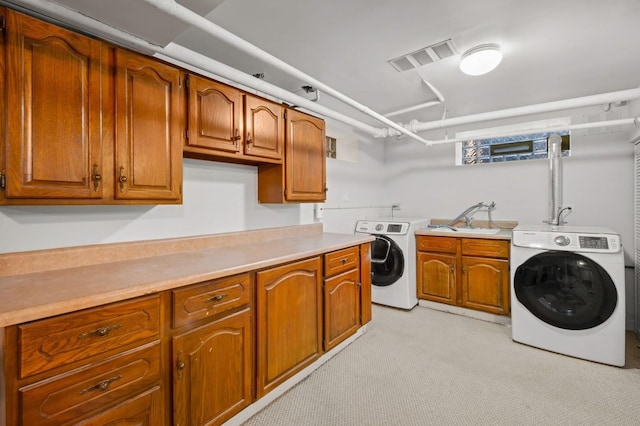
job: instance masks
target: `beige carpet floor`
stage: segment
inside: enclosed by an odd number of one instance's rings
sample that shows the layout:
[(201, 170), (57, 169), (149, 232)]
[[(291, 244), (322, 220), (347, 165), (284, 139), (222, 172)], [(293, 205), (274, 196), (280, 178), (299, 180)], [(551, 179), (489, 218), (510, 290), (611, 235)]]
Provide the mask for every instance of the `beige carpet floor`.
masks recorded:
[[(374, 318), (366, 333), (300, 383), (246, 422), (245, 426), (384, 425), (640, 425), (640, 369), (612, 367), (548, 352), (513, 342), (509, 327), (420, 307), (408, 312), (374, 305)], [(634, 336), (628, 340), (627, 351), (640, 351)]]

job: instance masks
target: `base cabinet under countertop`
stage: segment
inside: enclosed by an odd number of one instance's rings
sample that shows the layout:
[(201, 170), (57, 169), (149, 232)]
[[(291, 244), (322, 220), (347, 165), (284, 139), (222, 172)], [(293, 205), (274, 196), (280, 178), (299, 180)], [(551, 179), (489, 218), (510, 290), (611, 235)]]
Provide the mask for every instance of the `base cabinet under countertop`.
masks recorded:
[(222, 424), (307, 367), (338, 344), (356, 333), (370, 319), (369, 242), (270, 267), (188, 285), (148, 295), (4, 328), (2, 380), (5, 415), (0, 424), (15, 425), (170, 425), (193, 426)]
[(417, 298), (500, 315), (510, 315), (509, 265), (510, 242), (505, 240), (432, 236), (417, 236)]

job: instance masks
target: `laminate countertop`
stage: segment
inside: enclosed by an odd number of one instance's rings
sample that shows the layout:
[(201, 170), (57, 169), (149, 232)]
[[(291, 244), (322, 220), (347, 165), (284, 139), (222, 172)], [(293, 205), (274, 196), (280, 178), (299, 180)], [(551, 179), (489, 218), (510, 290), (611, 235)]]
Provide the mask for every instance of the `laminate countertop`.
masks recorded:
[(372, 241), (373, 236), (324, 233), (320, 224), (262, 230), (164, 240), (110, 244), (16, 253), (0, 254), (0, 327), (31, 321), (200, 282), (264, 268), (322, 254)]
[(512, 240), (512, 229), (500, 229), (497, 233), (491, 234), (479, 233), (465, 232), (462, 228), (458, 231), (453, 231), (444, 229), (432, 228), (425, 228), (414, 231), (416, 236), (440, 236), (451, 237), (474, 238), (491, 239), (508, 240)]

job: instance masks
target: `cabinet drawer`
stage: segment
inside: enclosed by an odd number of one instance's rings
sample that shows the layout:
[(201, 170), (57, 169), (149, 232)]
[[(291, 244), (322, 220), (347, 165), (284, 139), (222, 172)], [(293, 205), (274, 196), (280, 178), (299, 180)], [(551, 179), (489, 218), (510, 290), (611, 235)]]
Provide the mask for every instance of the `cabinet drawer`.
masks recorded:
[(351, 269), (357, 268), (359, 265), (359, 249), (357, 246), (325, 254), (324, 259), (324, 273), (325, 277), (331, 276)]
[(160, 377), (160, 343), (154, 343), (140, 350), (132, 351), (86, 369), (79, 370), (72, 374), (62, 374), (52, 379), (30, 385), (19, 389), (22, 425), (59, 425), (83, 418), (104, 410), (105, 408), (123, 401), (148, 389), (159, 383)]
[(128, 349), (135, 345), (159, 336), (159, 324), (160, 308), (159, 295), (112, 304), (25, 324), (18, 327), (20, 351), (20, 377), (23, 378), (33, 374), (46, 371), (116, 349)]
[(480, 256), (498, 258), (508, 258), (509, 256), (510, 242), (503, 240), (496, 240), (472, 238), (467, 239), (463, 238), (462, 241), (462, 255)]
[(417, 250), (420, 251), (438, 252), (455, 253), (457, 252), (457, 238), (443, 237), (417, 236), (416, 241)]
[(250, 303), (250, 277), (248, 273), (206, 282), (173, 291), (173, 327), (177, 328), (191, 322), (207, 318), (235, 307)]

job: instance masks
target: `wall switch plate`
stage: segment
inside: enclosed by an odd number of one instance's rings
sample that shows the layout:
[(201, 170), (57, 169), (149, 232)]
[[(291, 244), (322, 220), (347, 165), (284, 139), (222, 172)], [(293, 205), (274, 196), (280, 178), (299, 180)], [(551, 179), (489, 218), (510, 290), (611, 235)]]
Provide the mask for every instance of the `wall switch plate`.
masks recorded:
[(324, 218), (324, 204), (320, 203), (316, 203), (315, 206), (315, 217), (316, 219), (320, 219)]

